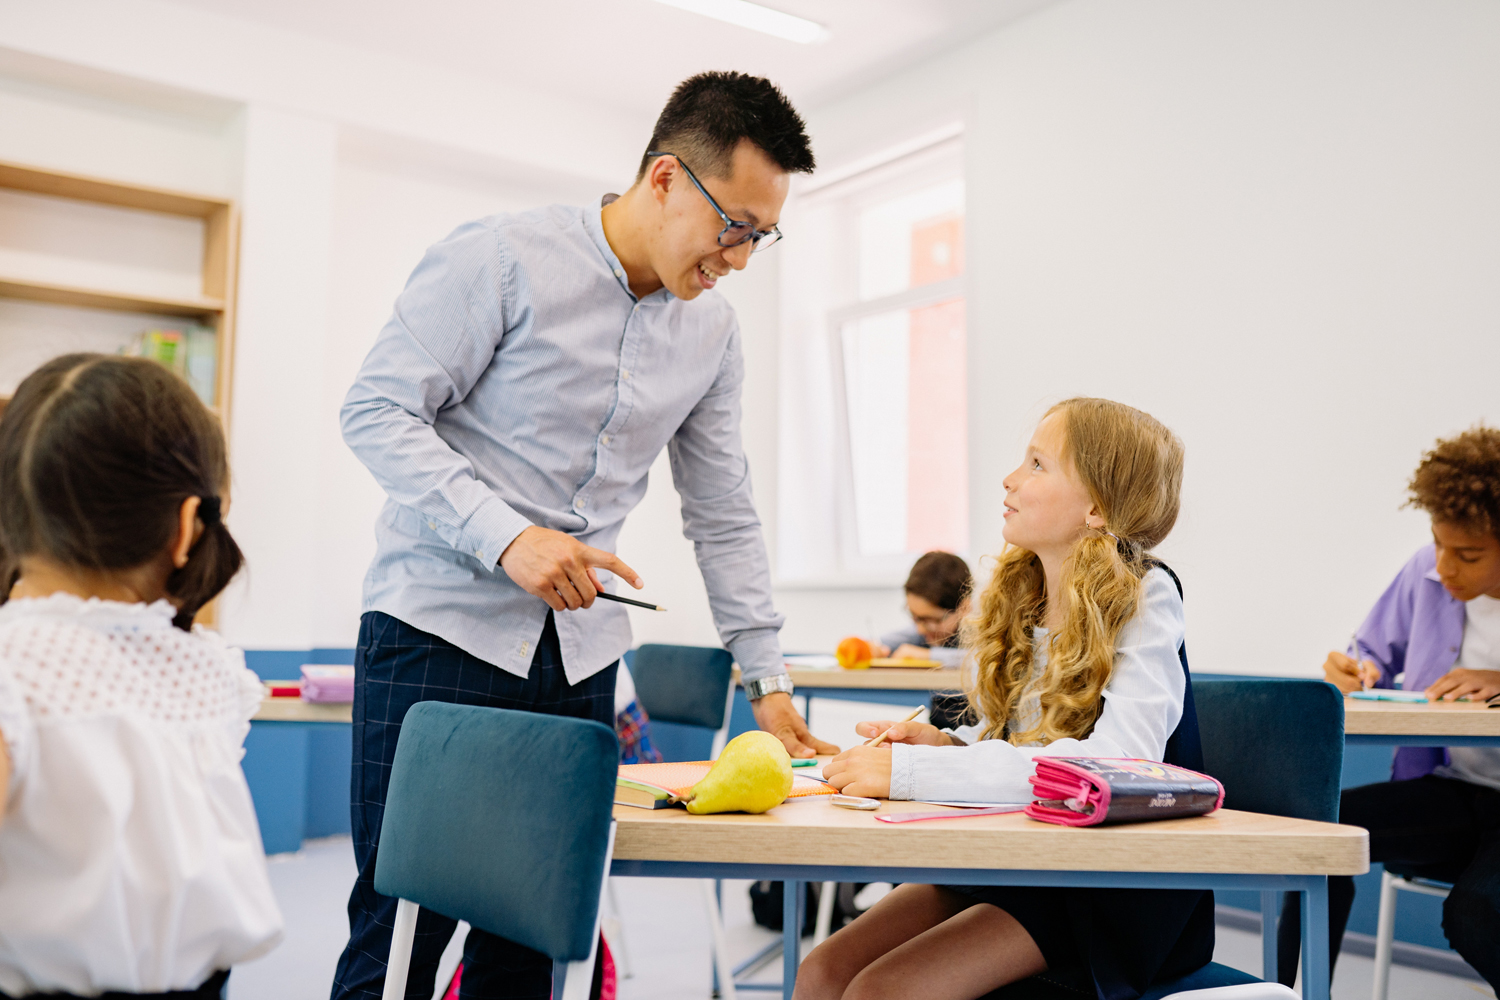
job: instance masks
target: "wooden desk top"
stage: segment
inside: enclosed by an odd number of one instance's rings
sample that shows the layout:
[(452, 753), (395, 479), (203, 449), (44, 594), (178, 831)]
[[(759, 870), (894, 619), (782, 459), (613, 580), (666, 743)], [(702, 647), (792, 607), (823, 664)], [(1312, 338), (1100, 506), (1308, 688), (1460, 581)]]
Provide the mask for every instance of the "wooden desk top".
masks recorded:
[(1345, 734), (1370, 735), (1491, 736), (1500, 737), (1500, 709), (1489, 709), (1484, 704), (1464, 702), (1414, 703), (1360, 700), (1345, 698)]
[[(790, 678), (798, 688), (933, 691), (961, 691), (960, 673), (957, 668), (937, 668), (933, 669), (905, 668), (828, 669), (797, 667), (788, 667)], [(741, 681), (738, 665), (734, 669), (734, 682), (739, 685)]]
[[(352, 723), (352, 703), (306, 703), (299, 697), (266, 697), (262, 700), (260, 709), (253, 718), (254, 721)], [(290, 681), (271, 681), (267, 684), (290, 684)]]
[[(1030, 820), (1019, 813), (895, 826), (875, 821), (876, 813), (837, 808), (824, 800), (789, 801), (763, 815), (729, 814), (694, 816), (681, 809), (648, 810), (616, 805), (613, 814), (618, 823), (614, 854), (617, 860), (720, 862), (802, 865), (863, 865), (962, 869), (987, 868), (1054, 870), (1315, 875), (1365, 873), (1368, 869), (1368, 834), (1360, 828), (1222, 809), (1208, 816), (1095, 828), (1069, 828)], [(912, 802), (883, 802), (877, 812), (940, 811), (944, 807)]]

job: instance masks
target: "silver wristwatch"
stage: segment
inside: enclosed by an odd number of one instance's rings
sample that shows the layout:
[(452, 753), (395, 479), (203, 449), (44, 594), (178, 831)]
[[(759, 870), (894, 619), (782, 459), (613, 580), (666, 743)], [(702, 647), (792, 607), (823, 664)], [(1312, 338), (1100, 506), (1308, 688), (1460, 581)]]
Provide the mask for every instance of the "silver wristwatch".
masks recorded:
[(745, 689), (748, 700), (755, 701), (771, 693), (782, 692), (789, 694), (794, 692), (794, 685), (789, 675), (783, 673), (768, 677), (758, 678), (745, 683)]

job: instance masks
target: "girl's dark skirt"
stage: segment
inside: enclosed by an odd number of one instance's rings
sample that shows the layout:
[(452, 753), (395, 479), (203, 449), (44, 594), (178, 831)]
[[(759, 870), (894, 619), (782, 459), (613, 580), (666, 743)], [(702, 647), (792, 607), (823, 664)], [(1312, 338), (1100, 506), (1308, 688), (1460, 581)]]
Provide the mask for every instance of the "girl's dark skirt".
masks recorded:
[(1008, 913), (1026, 929), (1047, 962), (1048, 972), (989, 994), (991, 1000), (1058, 1000), (1091, 997), (1100, 1000), (1134, 1000), (1152, 985), (1185, 976), (1211, 961), (1215, 942), (1213, 891), (1005, 886), (945, 886), (941, 887), (980, 903), (988, 903)]

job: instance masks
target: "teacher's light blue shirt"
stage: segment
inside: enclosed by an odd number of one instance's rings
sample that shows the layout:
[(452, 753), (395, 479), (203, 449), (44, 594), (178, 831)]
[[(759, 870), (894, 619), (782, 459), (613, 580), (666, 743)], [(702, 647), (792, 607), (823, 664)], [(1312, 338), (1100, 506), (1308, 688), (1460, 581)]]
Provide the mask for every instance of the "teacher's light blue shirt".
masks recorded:
[[(783, 672), (768, 562), (740, 434), (740, 401), (744, 370), (738, 326), (732, 308), (714, 291), (684, 302), (662, 289), (637, 301), (603, 232), (599, 207), (555, 206), (468, 222), (430, 249), (409, 279), (346, 398), (340, 415), (344, 439), (389, 496), (376, 524), (377, 553), (364, 581), (363, 609), (387, 613), (518, 676), (526, 676), (549, 608), (510, 580), (497, 561), (512, 539), (532, 524), (568, 533), (589, 545), (613, 552), (623, 520), (646, 493), (648, 471), (663, 447), (668, 449), (686, 537), (692, 539), (720, 636), (749, 679)], [(567, 680), (574, 684), (612, 663), (632, 644), (628, 615), (619, 604), (596, 600), (592, 608), (555, 614)], [(613, 576), (600, 570), (600, 579), (613, 591)]]

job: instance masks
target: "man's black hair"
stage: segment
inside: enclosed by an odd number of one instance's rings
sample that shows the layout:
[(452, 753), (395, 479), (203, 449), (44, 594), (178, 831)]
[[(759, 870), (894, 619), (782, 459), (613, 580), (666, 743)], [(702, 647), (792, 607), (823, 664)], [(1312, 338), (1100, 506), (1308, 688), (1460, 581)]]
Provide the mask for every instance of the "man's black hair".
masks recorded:
[[(697, 175), (727, 178), (732, 171), (732, 154), (741, 141), (747, 139), (767, 154), (776, 165), (788, 173), (812, 173), (815, 163), (804, 121), (783, 93), (767, 79), (736, 72), (705, 72), (687, 79), (676, 88), (656, 122), (647, 150), (674, 153)], [(644, 176), (653, 158), (643, 154), (636, 180)]]

